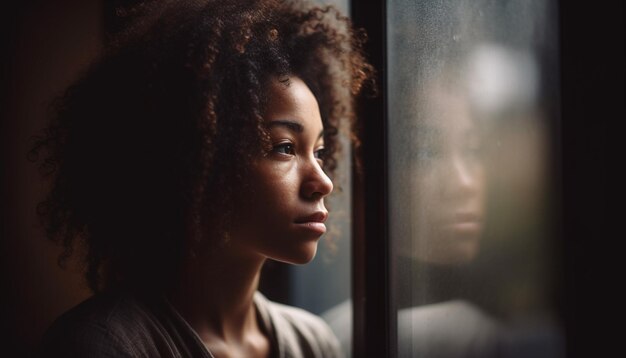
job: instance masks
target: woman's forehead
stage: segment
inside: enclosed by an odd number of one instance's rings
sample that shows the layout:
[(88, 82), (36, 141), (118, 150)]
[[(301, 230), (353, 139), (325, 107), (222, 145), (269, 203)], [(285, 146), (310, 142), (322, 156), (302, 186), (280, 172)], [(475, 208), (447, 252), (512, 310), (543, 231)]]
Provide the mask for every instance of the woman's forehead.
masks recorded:
[(317, 100), (307, 85), (299, 77), (290, 77), (288, 82), (280, 80), (276, 78), (271, 79), (267, 87), (268, 93), (267, 92), (268, 101), (264, 117), (266, 121), (283, 120), (287, 119), (300, 123), (306, 129), (321, 130), (322, 126), (321, 117)]

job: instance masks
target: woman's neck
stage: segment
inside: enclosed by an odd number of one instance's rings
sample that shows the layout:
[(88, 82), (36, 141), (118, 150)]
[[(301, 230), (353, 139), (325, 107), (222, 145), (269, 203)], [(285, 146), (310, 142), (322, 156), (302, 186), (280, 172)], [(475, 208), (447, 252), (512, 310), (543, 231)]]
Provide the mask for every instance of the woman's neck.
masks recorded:
[(257, 318), (253, 299), (258, 286), (260, 272), (265, 259), (261, 257), (245, 257), (236, 251), (224, 248), (214, 255), (200, 256), (186, 262), (183, 266), (179, 283), (169, 294), (170, 301), (196, 332), (206, 345), (216, 341), (221, 344), (238, 346), (246, 341), (247, 337), (258, 335), (261, 330)]

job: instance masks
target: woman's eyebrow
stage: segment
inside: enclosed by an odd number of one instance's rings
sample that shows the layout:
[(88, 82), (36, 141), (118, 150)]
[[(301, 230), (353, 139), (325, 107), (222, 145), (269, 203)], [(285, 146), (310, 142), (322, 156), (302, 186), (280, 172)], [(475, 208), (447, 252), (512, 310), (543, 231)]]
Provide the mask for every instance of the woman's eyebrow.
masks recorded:
[(303, 133), (304, 129), (303, 125), (295, 121), (289, 120), (274, 120), (269, 123), (269, 128), (271, 128), (277, 126), (283, 126), (294, 132), (299, 133)]
[[(273, 120), (275, 121), (271, 121), (268, 125), (270, 129), (271, 128), (277, 126), (283, 126), (294, 132), (298, 133), (299, 134), (303, 132), (304, 130), (304, 126), (300, 123), (295, 121), (289, 120)], [(319, 135), (318, 139), (322, 137), (324, 135), (324, 131), (322, 130)]]

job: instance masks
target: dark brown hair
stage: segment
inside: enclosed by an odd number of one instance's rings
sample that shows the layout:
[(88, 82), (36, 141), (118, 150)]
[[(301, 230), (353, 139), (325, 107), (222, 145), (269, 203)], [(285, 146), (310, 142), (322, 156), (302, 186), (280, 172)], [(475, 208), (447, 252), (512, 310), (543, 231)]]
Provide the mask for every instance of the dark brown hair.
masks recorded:
[(84, 251), (85, 275), (90, 288), (97, 292), (120, 284), (147, 287), (162, 287), (171, 281), (182, 260), (201, 245), (211, 241), (236, 220), (234, 205), (251, 159), (269, 147), (269, 139), (262, 117), (266, 84), (273, 75), (281, 78), (300, 77), (310, 88), (318, 100), (325, 130), (325, 169), (331, 173), (336, 164), (337, 134), (341, 121), (354, 121), (353, 98), (372, 77), (373, 69), (364, 58), (361, 47), (364, 37), (352, 30), (349, 20), (332, 7), (322, 8), (299, 3), (268, 0), (264, 1), (158, 1), (143, 5), (137, 20), (115, 38), (102, 56), (54, 105), (54, 115), (43, 135), (37, 138), (31, 153), (45, 175), (53, 179), (52, 190), (38, 208), (49, 238), (65, 248), (59, 260), (62, 266), (79, 243)]

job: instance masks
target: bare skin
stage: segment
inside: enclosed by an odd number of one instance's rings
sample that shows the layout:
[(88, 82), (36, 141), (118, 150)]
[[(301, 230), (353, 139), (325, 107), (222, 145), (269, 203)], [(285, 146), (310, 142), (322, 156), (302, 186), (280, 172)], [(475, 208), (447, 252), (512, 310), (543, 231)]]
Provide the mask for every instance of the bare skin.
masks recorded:
[(271, 345), (270, 340), (257, 318), (253, 297), (257, 290), (261, 268), (268, 258), (298, 264), (309, 262), (315, 255), (318, 241), (325, 230), (323, 223), (327, 216), (323, 198), (333, 190), (332, 183), (323, 171), (320, 153), (323, 148), (323, 127), (317, 101), (305, 83), (297, 77), (291, 77), (288, 85), (275, 79), (269, 85), (270, 100), (265, 115), (274, 149), (270, 152), (259, 155), (251, 170), (250, 192), (245, 194), (246, 202), (237, 212), (238, 225), (230, 230), (228, 243), (184, 263), (178, 286), (169, 295), (170, 301), (196, 332), (210, 352), (216, 357), (269, 357)]

